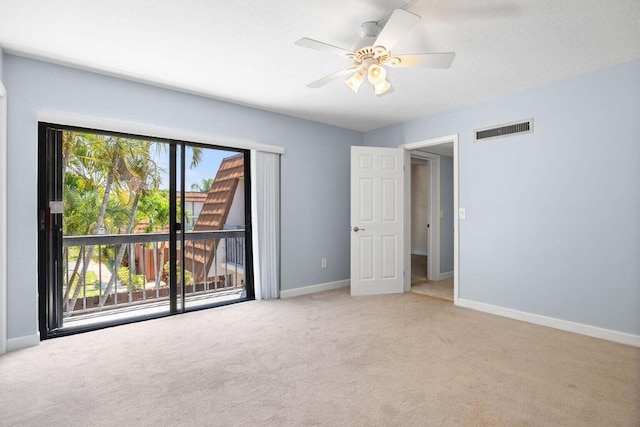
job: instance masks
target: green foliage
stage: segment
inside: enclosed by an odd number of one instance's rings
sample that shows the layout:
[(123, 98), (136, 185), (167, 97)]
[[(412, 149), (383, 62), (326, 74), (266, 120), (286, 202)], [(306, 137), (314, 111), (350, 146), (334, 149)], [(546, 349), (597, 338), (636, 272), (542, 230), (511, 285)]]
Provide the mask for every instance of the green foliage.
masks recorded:
[[(193, 284), (193, 275), (189, 270), (185, 270), (185, 284), (188, 285)], [(168, 277), (169, 273), (169, 262), (168, 262), (164, 264), (163, 268), (164, 272), (164, 276)], [(178, 270), (177, 279), (178, 283), (182, 283), (179, 268)], [(168, 280), (165, 281), (168, 283)]]
[(207, 193), (209, 192), (214, 181), (213, 177), (206, 179), (202, 179), (201, 183), (193, 183), (191, 186), (191, 190), (196, 191), (202, 192), (203, 193)]
[[(68, 236), (93, 234), (96, 229), (103, 227), (108, 234), (119, 234), (145, 219), (149, 224), (147, 232), (164, 230), (169, 221), (169, 198), (168, 191), (159, 189), (162, 175), (166, 172), (156, 163), (154, 154), (167, 149), (166, 143), (97, 134), (65, 131), (63, 135), (63, 161), (64, 171), (63, 196), (64, 200), (63, 233)], [(202, 148), (190, 146), (191, 154), (190, 168), (198, 166), (202, 159)], [(208, 191), (214, 179), (205, 179), (202, 183), (202, 191)], [(139, 203), (136, 210), (134, 204), (135, 196), (139, 196)]]
[[(159, 191), (163, 170), (156, 162), (153, 153), (168, 149), (168, 144), (146, 140), (132, 139), (109, 135), (64, 131), (62, 143), (63, 200), (64, 205), (63, 222), (63, 232), (64, 236), (89, 235), (103, 231), (109, 234), (130, 233), (136, 223), (144, 219), (149, 221), (149, 231), (162, 230), (169, 222), (169, 200), (167, 192)], [(125, 246), (102, 248), (99, 254), (95, 252), (96, 246), (88, 245), (81, 258), (77, 250), (68, 252), (70, 262), (76, 261), (72, 271), (78, 271), (81, 261), (85, 260), (82, 271), (86, 271), (90, 260), (101, 260), (110, 266), (127, 264), (125, 257)], [(71, 289), (65, 289), (65, 298), (69, 297), (69, 305), (74, 306), (81, 292), (87, 292), (90, 286), (97, 286), (95, 293), (100, 294), (99, 284), (84, 282), (77, 273), (69, 282)], [(123, 277), (121, 267), (117, 273), (122, 283), (128, 283), (129, 289), (140, 289), (144, 284), (144, 277), (135, 274), (129, 279), (128, 271)], [(202, 149), (193, 147), (190, 167), (196, 167), (201, 160)]]
[(68, 253), (68, 257), (71, 259), (76, 260), (80, 253), (80, 247), (77, 246), (67, 247)]
[(122, 232), (122, 230), (126, 229), (129, 219), (131, 207), (130, 205), (124, 203), (116, 197), (110, 197), (107, 206), (105, 214), (104, 225), (107, 234), (118, 234)]
[(98, 278), (95, 272), (88, 270), (85, 275), (85, 283), (88, 285), (96, 285), (98, 282)]
[(137, 223), (143, 220), (147, 220), (149, 223), (148, 232), (159, 231), (163, 230), (169, 222), (169, 194), (167, 190), (151, 189), (143, 192), (140, 198), (136, 220)]
[(129, 267), (122, 267), (118, 269), (118, 280), (122, 283), (127, 285), (127, 289), (130, 291), (142, 290), (145, 284), (145, 280), (144, 275), (140, 274), (133, 274), (129, 275)]
[(95, 212), (99, 209), (101, 197), (97, 190), (92, 189), (90, 190), (81, 191), (73, 185), (77, 183), (77, 177), (72, 177), (75, 179), (69, 180), (69, 184), (65, 183), (65, 188), (63, 192), (64, 209), (63, 218), (63, 234), (69, 236), (85, 235), (89, 233), (91, 226), (95, 220)]
[[(64, 198), (63, 235), (86, 235), (93, 234), (95, 229), (103, 227), (108, 234), (120, 234), (135, 224), (130, 224), (130, 219), (138, 217), (134, 203), (136, 196), (148, 191), (157, 191), (160, 184), (163, 171), (154, 160), (153, 153), (167, 145), (150, 141), (87, 133), (63, 132)], [(166, 207), (162, 206), (156, 209), (149, 221), (164, 223), (168, 223), (168, 197)], [(152, 211), (151, 207), (147, 203), (147, 211)]]
[[(80, 296), (86, 295), (86, 297), (90, 297), (100, 295), (100, 288), (98, 278), (95, 272), (88, 270), (85, 275), (85, 283), (84, 290), (82, 284), (80, 287)], [(74, 275), (75, 279), (72, 283), (74, 283), (72, 290), (73, 291), (76, 287), (79, 282), (78, 280), (79, 272)]]

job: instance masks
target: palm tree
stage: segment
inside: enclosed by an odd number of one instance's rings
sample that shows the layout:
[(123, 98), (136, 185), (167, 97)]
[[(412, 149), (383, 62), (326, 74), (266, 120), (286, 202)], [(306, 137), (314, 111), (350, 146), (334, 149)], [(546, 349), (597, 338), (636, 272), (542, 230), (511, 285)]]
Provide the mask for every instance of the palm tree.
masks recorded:
[[(74, 166), (78, 167), (77, 173), (84, 173), (95, 182), (104, 177), (103, 196), (93, 228), (94, 233), (103, 235), (106, 230), (105, 225), (105, 216), (112, 190), (116, 186), (125, 186), (126, 179), (135, 175), (135, 168), (136, 158), (140, 156), (149, 156), (148, 142), (104, 135), (86, 134), (86, 144), (80, 146), (75, 158)], [(83, 259), (89, 261), (83, 263), (82, 273), (70, 301), (67, 297), (71, 286), (67, 286), (64, 302), (72, 311), (80, 294), (81, 286), (94, 253), (94, 245), (87, 246)], [(81, 261), (81, 257), (77, 258), (76, 265)], [(78, 271), (76, 266), (73, 271)]]
[[(136, 216), (141, 195), (145, 190), (150, 188), (154, 189), (158, 187), (161, 181), (160, 169), (156, 163), (150, 158), (149, 154), (152, 142), (148, 141), (135, 141), (131, 141), (132, 145), (138, 145), (137, 149), (130, 149), (128, 167), (122, 170), (119, 175), (122, 179), (121, 183), (128, 190), (132, 203), (129, 214), (128, 224), (126, 228), (125, 234), (130, 234), (136, 222)], [(103, 294), (100, 296), (99, 307), (103, 307), (114, 284), (117, 274), (112, 274), (111, 278)], [(115, 266), (121, 265), (123, 259), (126, 251), (126, 245), (121, 245), (116, 257)], [(132, 257), (133, 253), (128, 255)]]
[(136, 216), (136, 222), (138, 223), (143, 220), (147, 220), (149, 224), (147, 232), (151, 232), (165, 229), (169, 222), (169, 194), (167, 190), (159, 190), (155, 188), (144, 190), (142, 193)]
[[(120, 233), (125, 222), (127, 235), (132, 231), (137, 213), (141, 195), (148, 189), (157, 189), (160, 184), (161, 169), (151, 157), (152, 148), (156, 151), (166, 149), (167, 145), (163, 143), (94, 134), (63, 132), (63, 170), (65, 177), (72, 176), (77, 190), (90, 192), (85, 196), (85, 206), (89, 206), (88, 199), (92, 201), (91, 210), (76, 211), (75, 215), (65, 212), (65, 235), (78, 233), (84, 235), (92, 233), (101, 234), (107, 231), (114, 233)], [(71, 279), (65, 292), (64, 304), (72, 310), (78, 299), (89, 264), (94, 255), (94, 246), (87, 246), (82, 257), (78, 256)], [(190, 168), (196, 167), (200, 163), (202, 156), (202, 149), (198, 147), (190, 147), (192, 154)], [(117, 275), (113, 274), (106, 291), (101, 297), (100, 306), (104, 304)], [(116, 266), (122, 262), (126, 249), (123, 245), (115, 258)], [(127, 220), (123, 221), (122, 209), (110, 209), (110, 204), (121, 208), (129, 206)], [(63, 196), (70, 201), (79, 196), (70, 191)], [(76, 277), (78, 281), (70, 301), (69, 296)], [(78, 275), (79, 265), (83, 259), (89, 261), (83, 263), (82, 274)], [(101, 193), (102, 197), (98, 207), (96, 203), (96, 196)], [(121, 197), (113, 199), (114, 190)], [(117, 199), (127, 199), (118, 205)], [(92, 221), (97, 209), (97, 217)]]
[(214, 181), (214, 179), (212, 178), (205, 178), (207, 179), (202, 179), (201, 183), (195, 183), (191, 184), (191, 190), (196, 191), (198, 191), (202, 193), (207, 193), (209, 192)]

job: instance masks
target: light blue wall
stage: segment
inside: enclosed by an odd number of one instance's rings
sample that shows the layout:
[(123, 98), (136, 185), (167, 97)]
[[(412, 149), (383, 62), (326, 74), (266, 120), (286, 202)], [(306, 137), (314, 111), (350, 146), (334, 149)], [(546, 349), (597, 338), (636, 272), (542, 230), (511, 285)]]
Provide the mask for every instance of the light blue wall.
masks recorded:
[[(363, 133), (343, 129), (223, 102), (5, 54), (4, 59), (4, 82), (9, 94), (8, 174), (9, 178), (8, 201), (8, 244), (11, 249), (8, 255), (8, 338), (31, 336), (37, 331), (37, 284), (36, 269), (37, 247), (37, 111), (75, 114), (97, 118), (145, 125), (284, 146), (286, 151), (281, 160), (281, 218), (282, 290), (340, 280), (349, 279), (349, 166), (350, 146), (362, 144)], [(322, 257), (328, 258), (328, 269), (320, 269)]]
[[(467, 107), (411, 121), (365, 134), (365, 145), (392, 146), (457, 133), (459, 137), (459, 201), (468, 216), (460, 222), (460, 298), (634, 334), (640, 333), (640, 59), (626, 63)], [(473, 144), (473, 129), (534, 117), (534, 133)]]
[[(640, 335), (640, 65), (640, 59), (628, 63), (470, 106), (364, 134), (365, 145), (392, 146), (458, 132), (460, 138), (460, 206), (467, 208), (467, 218), (460, 223), (460, 294), (462, 298)], [(363, 134), (227, 103), (4, 54), (0, 68), (9, 94), (9, 201), (8, 338), (33, 335), (37, 329), (36, 257), (37, 253), (36, 210), (37, 146), (36, 111), (53, 111), (234, 138), (285, 146), (286, 152), (282, 159), (282, 289), (347, 279), (349, 272), (349, 145), (362, 145)], [(473, 129), (534, 116), (535, 133), (473, 144)], [(320, 269), (320, 258), (329, 258), (329, 269)]]
[(443, 216), (440, 220), (440, 273), (452, 272), (454, 269), (454, 216), (453, 171), (453, 157), (440, 156), (440, 207), (443, 212)]

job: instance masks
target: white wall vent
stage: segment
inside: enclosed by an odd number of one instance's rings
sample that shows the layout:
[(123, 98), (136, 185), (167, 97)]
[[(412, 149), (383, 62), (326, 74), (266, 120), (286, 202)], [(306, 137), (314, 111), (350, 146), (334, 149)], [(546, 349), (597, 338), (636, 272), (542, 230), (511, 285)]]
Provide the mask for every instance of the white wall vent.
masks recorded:
[(533, 118), (527, 120), (502, 124), (500, 125), (475, 130), (475, 142), (498, 138), (516, 134), (533, 132)]

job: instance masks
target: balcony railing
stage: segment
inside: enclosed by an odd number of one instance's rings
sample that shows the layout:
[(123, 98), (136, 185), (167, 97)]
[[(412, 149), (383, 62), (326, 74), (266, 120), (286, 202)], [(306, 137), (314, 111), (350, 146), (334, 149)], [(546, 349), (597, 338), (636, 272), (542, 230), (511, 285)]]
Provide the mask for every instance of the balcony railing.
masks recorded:
[[(148, 304), (165, 303), (169, 300), (169, 235), (165, 233), (150, 233), (146, 234), (133, 234), (73, 236), (63, 238), (63, 316), (68, 317)], [(244, 289), (244, 269), (228, 264), (229, 259), (244, 259), (244, 252), (240, 255), (237, 250), (245, 247), (245, 230), (221, 230), (188, 232), (184, 233), (185, 244), (184, 263), (184, 284), (180, 272), (181, 255), (178, 250), (178, 267), (177, 282), (179, 298), (201, 298), (231, 290)], [(226, 253), (231, 247), (232, 253)]]

